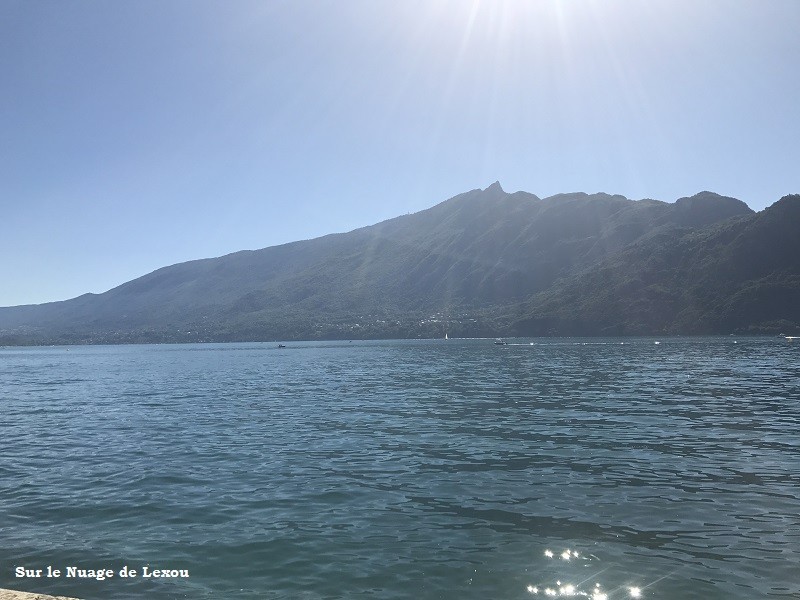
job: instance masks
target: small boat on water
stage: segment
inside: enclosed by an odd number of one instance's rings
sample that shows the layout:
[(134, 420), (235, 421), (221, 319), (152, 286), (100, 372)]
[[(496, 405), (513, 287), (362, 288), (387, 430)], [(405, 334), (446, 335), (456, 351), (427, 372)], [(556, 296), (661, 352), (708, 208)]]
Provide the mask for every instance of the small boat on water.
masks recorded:
[(286, 346), (282, 344), (279, 343), (277, 347), (280, 348), (278, 349), (286, 348)]
[(496, 345), (507, 345), (507, 342), (500, 338), (497, 338), (494, 343)]

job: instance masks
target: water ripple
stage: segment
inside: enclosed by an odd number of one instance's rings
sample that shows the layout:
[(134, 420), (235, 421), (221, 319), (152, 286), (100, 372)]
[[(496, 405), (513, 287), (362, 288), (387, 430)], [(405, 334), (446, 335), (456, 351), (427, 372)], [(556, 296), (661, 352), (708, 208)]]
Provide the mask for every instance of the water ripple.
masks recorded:
[[(800, 596), (800, 437), (800, 348), (771, 338), (697, 338), (652, 340), (532, 340), (500, 348), (485, 340), (296, 344), (285, 353), (267, 344), (0, 349), (0, 566), (0, 586), (91, 598), (409, 598), (526, 598), (555, 595), (594, 598), (790, 598)], [(191, 569), (189, 580), (84, 582), (14, 579), (12, 565), (102, 564), (115, 568), (133, 564)]]

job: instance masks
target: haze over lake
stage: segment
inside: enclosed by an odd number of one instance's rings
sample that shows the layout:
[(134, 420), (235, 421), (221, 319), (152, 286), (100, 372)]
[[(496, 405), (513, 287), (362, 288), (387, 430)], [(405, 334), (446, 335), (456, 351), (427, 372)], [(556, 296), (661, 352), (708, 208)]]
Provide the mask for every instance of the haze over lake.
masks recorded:
[[(800, 594), (800, 437), (800, 345), (781, 338), (569, 338), (508, 340), (507, 347), (481, 340), (290, 343), (284, 350), (273, 344), (0, 348), (0, 461), (0, 586), (86, 598), (532, 598), (572, 594), (598, 598), (706, 599), (795, 598)], [(14, 578), (14, 567), (185, 569), (189, 578)]]

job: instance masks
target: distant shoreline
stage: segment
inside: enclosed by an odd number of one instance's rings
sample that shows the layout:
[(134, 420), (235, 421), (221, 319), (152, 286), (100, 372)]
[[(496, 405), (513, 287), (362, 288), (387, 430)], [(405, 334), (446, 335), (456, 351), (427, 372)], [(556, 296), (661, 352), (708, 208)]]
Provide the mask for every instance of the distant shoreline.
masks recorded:
[[(784, 340), (790, 343), (798, 339), (796, 335), (761, 333), (741, 334), (675, 334), (611, 335), (607, 336), (593, 335), (545, 336), (478, 336), (450, 337), (446, 339), (437, 337), (403, 338), (328, 339), (306, 339), (256, 340), (194, 341), (180, 341), (152, 342), (148, 341), (115, 343), (89, 342), (39, 343), (0, 343), (0, 349), (24, 348), (113, 347), (136, 346), (227, 345), (256, 344), (269, 346), (265, 349), (290, 348), (294, 345), (333, 344), (346, 344), (372, 342), (438, 342), (481, 341), (492, 342), (498, 339), (503, 339), (510, 345), (536, 345), (537, 339), (540, 343), (564, 340), (623, 340), (627, 341), (707, 339), (712, 338), (737, 340), (742, 339), (769, 339)], [(527, 344), (514, 343), (518, 340), (535, 340)]]

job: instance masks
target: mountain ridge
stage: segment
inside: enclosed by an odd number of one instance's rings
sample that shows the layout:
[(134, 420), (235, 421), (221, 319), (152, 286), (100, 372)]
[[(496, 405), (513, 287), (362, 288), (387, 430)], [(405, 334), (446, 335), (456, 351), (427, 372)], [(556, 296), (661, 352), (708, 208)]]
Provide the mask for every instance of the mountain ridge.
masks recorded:
[[(786, 238), (786, 227), (800, 224), (792, 195), (757, 213), (735, 198), (704, 192), (669, 203), (651, 199), (630, 200), (621, 195), (573, 193), (540, 198), (527, 192), (506, 193), (497, 181), (485, 189), (470, 190), (424, 210), (346, 232), (166, 266), (100, 294), (87, 294), (61, 302), (0, 308), (0, 343), (84, 343), (436, 336), (446, 327), (455, 333), (516, 334), (692, 332), (691, 310), (664, 311), (664, 306), (689, 301), (683, 294), (655, 293), (657, 283), (642, 284), (647, 294), (623, 293), (626, 268), (640, 280), (660, 276), (667, 288), (713, 275), (689, 263), (659, 270), (650, 265), (647, 256), (668, 257), (673, 247), (681, 249), (685, 263), (694, 251), (698, 260), (723, 268), (729, 283), (707, 282), (709, 289), (741, 294), (744, 280), (732, 262), (715, 255), (721, 252), (733, 253), (748, 267), (737, 247), (747, 246), (753, 272), (763, 280), (763, 290), (776, 289), (776, 276), (792, 288), (798, 261), (762, 249), (746, 237), (736, 242), (735, 227), (738, 222), (763, 224), (745, 229), (759, 240)], [(750, 315), (710, 319), (707, 306), (696, 330), (720, 332), (723, 327), (755, 331), (766, 322)], [(640, 307), (633, 314), (663, 313), (676, 322), (638, 317), (626, 325), (587, 300), (605, 296), (607, 307), (634, 302)], [(797, 324), (800, 317), (784, 306), (773, 321)], [(607, 273), (611, 288), (592, 275), (594, 268)], [(770, 261), (784, 270), (768, 269)]]

